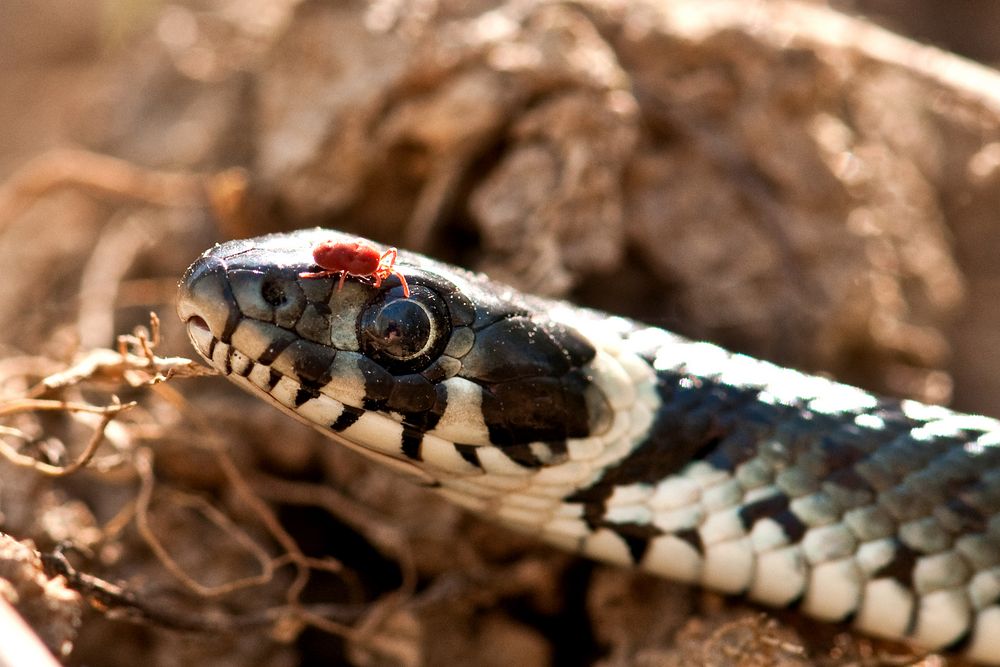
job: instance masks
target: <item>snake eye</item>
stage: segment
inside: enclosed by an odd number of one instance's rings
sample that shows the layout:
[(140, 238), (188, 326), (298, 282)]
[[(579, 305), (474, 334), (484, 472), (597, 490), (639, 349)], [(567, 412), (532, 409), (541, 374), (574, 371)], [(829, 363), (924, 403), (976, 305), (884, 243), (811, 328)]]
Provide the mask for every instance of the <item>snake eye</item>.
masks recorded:
[(423, 286), (412, 286), (409, 298), (404, 297), (401, 288), (397, 287), (383, 292), (361, 312), (358, 322), (358, 332), (361, 352), (395, 374), (418, 372), (434, 361), (441, 352), (450, 335), (446, 304), (437, 294)]

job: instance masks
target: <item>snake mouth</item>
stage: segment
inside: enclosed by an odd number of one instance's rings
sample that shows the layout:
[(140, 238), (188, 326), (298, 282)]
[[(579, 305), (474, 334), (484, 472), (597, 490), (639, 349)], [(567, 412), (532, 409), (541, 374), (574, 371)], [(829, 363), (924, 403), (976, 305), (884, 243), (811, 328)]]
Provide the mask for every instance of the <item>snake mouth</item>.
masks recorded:
[(199, 316), (195, 315), (188, 319), (186, 324), (188, 336), (194, 346), (201, 355), (210, 359), (213, 336), (206, 320)]

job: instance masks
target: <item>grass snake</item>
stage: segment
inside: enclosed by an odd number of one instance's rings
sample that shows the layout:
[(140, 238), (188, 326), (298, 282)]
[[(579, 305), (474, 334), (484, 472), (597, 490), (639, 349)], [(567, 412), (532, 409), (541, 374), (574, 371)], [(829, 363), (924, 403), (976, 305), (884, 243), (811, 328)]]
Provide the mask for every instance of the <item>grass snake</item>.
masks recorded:
[(316, 268), (310, 251), (320, 242), (357, 240), (333, 230), (312, 229), (220, 244), (205, 252), (182, 279), (178, 311), (198, 352), (232, 381), (344, 445), (408, 475), (463, 507), (581, 554), (780, 607), (795, 605), (811, 617), (850, 624), (874, 636), (908, 640), (927, 649), (960, 651), (973, 660), (1000, 665), (1000, 422), (911, 401), (881, 398), (856, 388), (781, 367), (630, 320), (522, 294), (483, 276), (401, 250), (394, 268), (405, 276), (411, 294), (406, 298), (395, 275), (379, 282), (353, 276), (338, 289), (336, 276), (302, 277)]

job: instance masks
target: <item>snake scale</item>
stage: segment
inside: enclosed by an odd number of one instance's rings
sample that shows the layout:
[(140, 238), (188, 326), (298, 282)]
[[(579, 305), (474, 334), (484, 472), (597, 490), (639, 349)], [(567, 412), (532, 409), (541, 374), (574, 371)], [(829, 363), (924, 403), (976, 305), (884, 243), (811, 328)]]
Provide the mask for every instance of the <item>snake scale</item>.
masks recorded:
[(408, 475), (463, 507), (587, 556), (781, 607), (793, 605), (814, 618), (847, 623), (871, 635), (908, 640), (927, 649), (960, 651), (973, 660), (1000, 665), (1000, 422), (911, 401), (880, 398), (853, 387), (790, 370), (626, 319), (522, 294), (488, 278), (402, 250), (394, 267), (410, 285), (406, 298), (396, 276), (377, 282), (353, 276), (338, 290), (336, 276), (313, 277), (312, 247), (325, 240), (355, 240), (332, 230), (312, 229), (224, 243), (205, 252), (182, 278), (178, 311), (198, 352), (232, 381), (347, 446)]

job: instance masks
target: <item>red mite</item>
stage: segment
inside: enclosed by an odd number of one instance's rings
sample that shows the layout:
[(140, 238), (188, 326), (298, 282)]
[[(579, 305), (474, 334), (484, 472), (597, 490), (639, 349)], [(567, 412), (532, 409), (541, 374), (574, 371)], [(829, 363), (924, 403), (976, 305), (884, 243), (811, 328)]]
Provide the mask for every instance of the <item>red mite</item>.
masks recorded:
[(393, 274), (399, 279), (405, 297), (409, 297), (410, 293), (407, 283), (402, 273), (393, 269), (397, 256), (397, 249), (393, 246), (380, 255), (378, 249), (362, 239), (352, 241), (322, 241), (313, 248), (313, 260), (322, 269), (317, 272), (305, 272), (298, 274), (303, 278), (314, 278), (331, 277), (339, 273), (338, 291), (342, 288), (348, 275), (359, 277), (373, 277), (375, 287), (380, 287), (382, 281)]

